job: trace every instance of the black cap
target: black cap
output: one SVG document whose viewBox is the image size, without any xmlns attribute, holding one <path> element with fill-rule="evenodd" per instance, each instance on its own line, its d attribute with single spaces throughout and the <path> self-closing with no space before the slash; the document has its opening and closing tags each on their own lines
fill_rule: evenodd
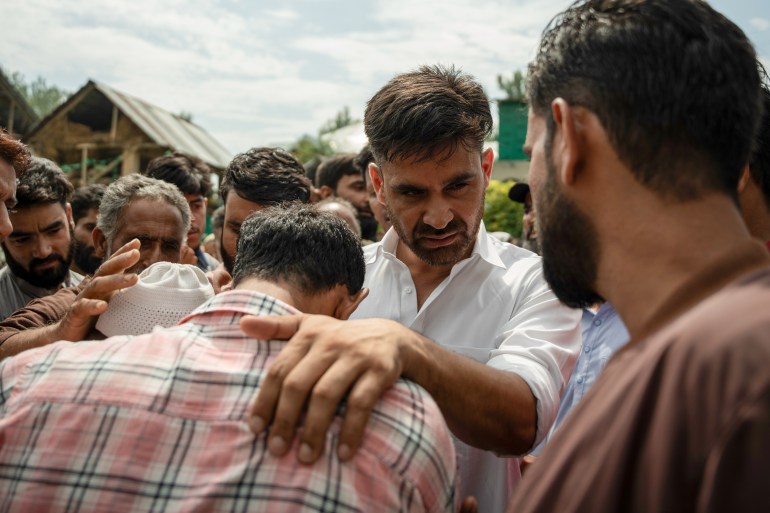
<svg viewBox="0 0 770 513">
<path fill-rule="evenodd" d="M 524 182 L 517 182 L 509 191 L 508 196 L 512 201 L 524 204 L 527 195 L 531 192 L 528 184 Z"/>
</svg>

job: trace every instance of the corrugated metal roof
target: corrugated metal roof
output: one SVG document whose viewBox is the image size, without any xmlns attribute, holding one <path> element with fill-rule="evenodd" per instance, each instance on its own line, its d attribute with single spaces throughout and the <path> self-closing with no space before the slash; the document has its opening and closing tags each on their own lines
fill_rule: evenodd
<svg viewBox="0 0 770 513">
<path fill-rule="evenodd" d="M 199 126 L 178 116 L 135 97 L 130 96 L 100 82 L 92 81 L 95 88 L 105 95 L 125 115 L 156 143 L 197 157 L 209 164 L 221 168 L 225 168 L 232 158 L 231 153 L 209 134 Z"/>
</svg>

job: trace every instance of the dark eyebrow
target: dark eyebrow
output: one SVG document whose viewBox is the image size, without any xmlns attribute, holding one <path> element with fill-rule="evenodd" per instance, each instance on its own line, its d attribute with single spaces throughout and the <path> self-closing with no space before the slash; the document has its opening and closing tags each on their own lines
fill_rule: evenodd
<svg viewBox="0 0 770 513">
<path fill-rule="evenodd" d="M 468 172 L 461 175 L 454 177 L 448 181 L 445 185 L 446 186 L 452 185 L 468 181 L 473 179 L 479 174 L 475 172 Z"/>
<path fill-rule="evenodd" d="M 64 224 L 63 222 L 59 220 L 54 222 L 49 225 L 42 228 L 41 231 L 45 232 L 50 231 L 56 229 L 60 229 Z"/>
<path fill-rule="evenodd" d="M 62 221 L 56 221 L 41 229 L 40 232 L 45 232 L 60 228 L 64 225 Z M 16 238 L 28 236 L 32 236 L 32 232 L 17 231 L 13 231 L 9 236 L 11 238 Z"/>
</svg>

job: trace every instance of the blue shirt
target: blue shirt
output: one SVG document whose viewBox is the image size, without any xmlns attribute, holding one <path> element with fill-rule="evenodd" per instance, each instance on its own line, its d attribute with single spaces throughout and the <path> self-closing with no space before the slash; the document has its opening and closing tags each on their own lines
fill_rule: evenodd
<svg viewBox="0 0 770 513">
<path fill-rule="evenodd" d="M 628 342 L 629 336 L 627 329 L 615 310 L 609 303 L 603 303 L 595 315 L 590 309 L 584 309 L 581 322 L 583 342 L 571 377 L 564 392 L 555 421 L 546 439 L 532 453 L 536 455 L 573 408 L 579 403 L 595 382 L 611 356 Z"/>
</svg>

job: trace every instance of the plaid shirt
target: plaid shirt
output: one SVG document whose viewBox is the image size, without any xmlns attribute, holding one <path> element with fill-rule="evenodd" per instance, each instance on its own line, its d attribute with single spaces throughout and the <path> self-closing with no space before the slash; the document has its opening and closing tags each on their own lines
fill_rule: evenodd
<svg viewBox="0 0 770 513">
<path fill-rule="evenodd" d="M 65 511 L 69 512 L 312 511 L 449 511 L 457 508 L 455 458 L 451 436 L 435 403 L 421 387 L 402 379 L 385 394 L 371 416 L 361 448 L 353 460 L 341 463 L 335 454 L 341 420 L 338 415 L 327 437 L 324 455 L 312 466 L 297 463 L 298 443 L 280 460 L 267 453 L 265 435 L 253 436 L 245 421 L 248 406 L 268 368 L 285 343 L 249 339 L 240 331 L 238 321 L 245 314 L 263 315 L 297 313 L 294 309 L 265 295 L 245 290 L 222 293 L 197 309 L 178 326 L 138 337 L 115 337 L 105 341 L 73 343 L 61 342 L 21 354 L 0 364 L 0 512 Z"/>
</svg>

